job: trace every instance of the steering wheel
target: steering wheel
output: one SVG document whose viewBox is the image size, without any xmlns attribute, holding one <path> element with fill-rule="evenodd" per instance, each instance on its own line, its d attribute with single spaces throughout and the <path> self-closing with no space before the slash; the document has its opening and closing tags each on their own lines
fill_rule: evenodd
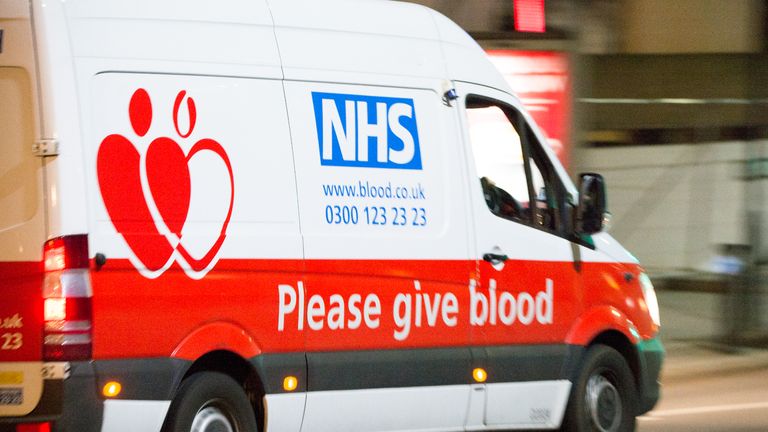
<svg viewBox="0 0 768 432">
<path fill-rule="evenodd" d="M 481 177 L 481 181 L 484 197 L 489 208 L 496 215 L 509 219 L 521 219 L 524 211 L 520 203 L 505 190 L 496 186 L 491 180 L 486 177 Z"/>
</svg>

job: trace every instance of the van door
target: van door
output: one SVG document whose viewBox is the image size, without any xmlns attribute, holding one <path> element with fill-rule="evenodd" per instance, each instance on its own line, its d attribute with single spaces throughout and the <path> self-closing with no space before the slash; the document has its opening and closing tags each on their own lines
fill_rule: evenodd
<svg viewBox="0 0 768 432">
<path fill-rule="evenodd" d="M 537 428 L 558 425 L 564 409 L 570 385 L 562 371 L 569 349 L 565 342 L 567 331 L 581 308 L 581 298 L 570 238 L 570 206 L 567 202 L 567 191 L 548 152 L 544 149 L 534 126 L 517 101 L 505 93 L 469 84 L 459 84 L 461 119 L 464 124 L 469 178 L 469 202 L 474 216 L 476 257 L 480 275 L 470 288 L 470 318 L 475 356 L 481 358 L 487 372 L 485 425 L 491 427 Z"/>
<path fill-rule="evenodd" d="M 306 307 L 302 322 L 307 336 L 308 394 L 302 432 L 345 430 L 460 430 L 464 425 L 469 395 L 470 365 L 466 309 L 471 268 L 468 241 L 469 218 L 461 198 L 465 190 L 454 109 L 445 105 L 438 90 L 287 81 L 285 85 L 294 147 L 302 229 L 306 261 Z"/>
<path fill-rule="evenodd" d="M 45 238 L 43 187 L 43 160 L 33 155 L 32 146 L 39 137 L 35 93 L 35 70 L 32 32 L 27 1 L 3 1 L 0 6 L 0 417 L 24 415 L 33 410 L 39 401 L 43 385 L 41 374 L 42 330 L 42 249 Z"/>
</svg>

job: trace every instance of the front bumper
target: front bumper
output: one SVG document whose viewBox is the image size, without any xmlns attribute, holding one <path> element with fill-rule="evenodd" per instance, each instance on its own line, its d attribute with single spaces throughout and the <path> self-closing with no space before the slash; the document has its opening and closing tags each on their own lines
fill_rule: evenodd
<svg viewBox="0 0 768 432">
<path fill-rule="evenodd" d="M 637 414 L 640 415 L 650 411 L 656 404 L 660 398 L 660 374 L 665 354 L 660 338 L 656 338 L 642 341 L 637 345 L 640 371 L 638 410 Z"/>
</svg>

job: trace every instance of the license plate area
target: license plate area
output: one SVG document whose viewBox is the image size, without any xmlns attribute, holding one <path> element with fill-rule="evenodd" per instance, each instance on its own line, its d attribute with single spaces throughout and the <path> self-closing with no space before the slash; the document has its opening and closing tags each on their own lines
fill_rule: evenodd
<svg viewBox="0 0 768 432">
<path fill-rule="evenodd" d="M 0 405 L 4 405 L 19 406 L 23 404 L 23 388 L 0 388 Z"/>
<path fill-rule="evenodd" d="M 0 424 L 3 417 L 18 417 L 27 415 L 35 409 L 42 397 L 44 367 L 49 365 L 41 362 L 0 362 Z"/>
</svg>

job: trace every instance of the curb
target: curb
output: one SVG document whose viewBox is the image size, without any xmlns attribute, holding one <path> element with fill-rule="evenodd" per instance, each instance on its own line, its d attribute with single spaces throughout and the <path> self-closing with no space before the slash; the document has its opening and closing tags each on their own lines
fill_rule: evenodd
<svg viewBox="0 0 768 432">
<path fill-rule="evenodd" d="M 704 345 L 672 346 L 661 374 L 661 382 L 677 381 L 699 377 L 703 378 L 712 375 L 720 375 L 750 370 L 768 368 L 768 350 L 751 348 L 737 348 L 714 344 L 702 344 Z"/>
</svg>

